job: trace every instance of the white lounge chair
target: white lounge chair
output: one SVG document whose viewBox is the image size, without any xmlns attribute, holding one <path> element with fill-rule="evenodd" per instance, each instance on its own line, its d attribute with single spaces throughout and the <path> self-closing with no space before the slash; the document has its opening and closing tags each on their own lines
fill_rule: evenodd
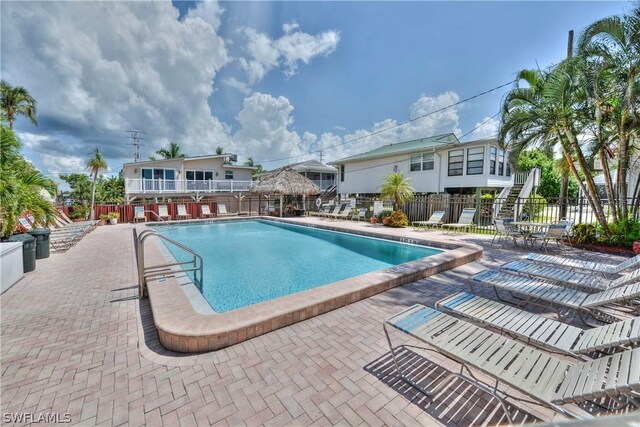
<svg viewBox="0 0 640 427">
<path fill-rule="evenodd" d="M 170 221 L 172 218 L 170 214 L 169 216 L 167 205 L 158 205 L 158 217 L 164 220 L 165 219 Z"/>
<path fill-rule="evenodd" d="M 454 229 L 460 229 L 464 230 L 477 226 L 472 222 L 476 212 L 476 208 L 465 208 L 461 214 L 458 223 L 450 223 L 440 225 L 444 228 L 449 230 Z"/>
<path fill-rule="evenodd" d="M 345 204 L 336 204 L 333 211 L 329 212 L 319 212 L 319 217 L 322 218 L 327 218 L 338 214 L 344 205 Z"/>
<path fill-rule="evenodd" d="M 140 221 L 146 222 L 146 216 L 144 210 L 145 210 L 144 206 L 135 206 L 134 209 L 134 218 L 133 218 L 136 223 Z"/>
<path fill-rule="evenodd" d="M 631 268 L 636 268 L 640 267 L 640 254 L 628 259 L 623 262 L 616 265 L 603 264 L 590 261 L 548 255 L 544 255 L 535 253 L 531 253 L 526 256 L 527 260 L 537 263 L 556 264 L 562 266 L 563 268 L 572 270 L 575 269 L 600 273 L 604 275 L 608 275 L 617 274 Z"/>
<path fill-rule="evenodd" d="M 351 214 L 351 209 L 350 205 L 346 204 L 345 203 L 344 208 L 341 212 L 329 214 L 328 217 L 331 219 L 339 220 L 340 219 L 347 219 Z"/>
<path fill-rule="evenodd" d="M 201 207 L 201 213 L 202 217 L 214 217 L 215 215 L 210 210 L 210 206 L 207 204 L 202 204 Z"/>
<path fill-rule="evenodd" d="M 443 223 L 443 218 L 445 214 L 445 211 L 434 211 L 428 220 L 424 221 L 413 221 L 412 224 L 414 230 L 417 231 L 421 228 L 425 229 L 425 230 L 429 227 L 440 227 Z"/>
<path fill-rule="evenodd" d="M 555 309 L 559 317 L 564 317 L 558 308 L 569 308 L 577 311 L 582 321 L 586 324 L 593 324 L 586 320 L 585 315 L 590 315 L 597 319 L 601 319 L 601 314 L 598 309 L 609 304 L 630 302 L 640 296 L 640 280 L 626 285 L 604 291 L 589 293 L 556 285 L 544 279 L 532 278 L 497 271 L 488 269 L 473 276 L 469 283 L 470 287 L 475 282 L 482 283 L 493 287 L 497 298 L 506 302 L 500 296 L 498 291 L 502 290 L 523 297 L 521 304 L 531 303 Z M 630 307 L 631 312 L 638 314 L 638 307 Z"/>
<path fill-rule="evenodd" d="M 68 217 L 62 209 L 57 209 L 57 211 L 64 223 L 72 225 L 88 225 L 95 226 L 98 222 L 95 220 L 78 221 L 74 221 Z"/>
<path fill-rule="evenodd" d="M 636 396 L 640 388 L 640 348 L 585 362 L 572 363 L 496 333 L 422 305 L 415 305 L 385 320 L 383 326 L 395 368 L 400 377 L 411 386 L 432 397 L 450 383 L 449 378 L 458 378 L 479 387 L 497 399 L 511 424 L 512 420 L 504 397 L 498 394 L 498 385 L 502 382 L 531 397 L 541 404 L 571 417 L 577 417 L 561 406 L 567 403 L 577 403 L 609 397 L 620 403 L 611 409 L 616 409 L 630 402 L 639 407 Z M 402 371 L 388 331 L 391 326 L 423 343 L 439 353 L 461 364 L 463 368 L 457 372 L 451 372 L 432 390 L 426 390 Z M 477 376 L 465 374 L 464 368 L 471 373 L 471 367 L 495 380 L 495 384 L 483 383 Z"/>
<path fill-rule="evenodd" d="M 226 206 L 225 204 L 219 203 L 217 206 L 218 216 L 231 216 L 238 215 L 235 213 L 231 213 L 227 211 Z"/>
<path fill-rule="evenodd" d="M 571 354 L 586 354 L 618 347 L 628 347 L 640 342 L 640 317 L 633 318 L 586 330 L 507 305 L 468 293 L 461 292 L 436 302 L 436 308 L 445 310 L 518 337 L 526 342 Z"/>
<path fill-rule="evenodd" d="M 183 204 L 179 204 L 178 206 L 177 204 L 177 216 L 176 214 L 177 219 L 189 219 L 191 218 L 191 214 L 187 213 L 186 208 L 187 207 Z"/>
<path fill-rule="evenodd" d="M 558 267 L 551 265 L 542 265 L 522 260 L 523 261 L 515 261 L 502 265 L 499 269 L 531 277 L 537 277 L 551 280 L 558 284 L 577 286 L 593 291 L 606 290 L 624 285 L 635 280 L 640 280 L 640 269 L 636 269 L 628 273 L 622 274 L 617 278 L 613 279 L 609 279 L 598 276 L 591 273 L 583 273 Z"/>
<path fill-rule="evenodd" d="M 77 243 L 86 233 L 84 230 L 69 230 L 62 233 L 55 233 L 53 230 L 49 237 L 49 242 L 52 249 L 58 251 L 65 251 Z M 22 217 L 18 219 L 21 226 L 28 231 L 32 231 L 33 227 L 26 218 Z"/>
</svg>

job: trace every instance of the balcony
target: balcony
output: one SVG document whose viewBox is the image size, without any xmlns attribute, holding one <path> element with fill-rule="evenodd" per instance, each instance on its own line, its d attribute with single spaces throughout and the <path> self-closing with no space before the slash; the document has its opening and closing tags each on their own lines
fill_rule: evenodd
<svg viewBox="0 0 640 427">
<path fill-rule="evenodd" d="M 330 188 L 335 185 L 335 179 L 330 180 L 324 179 L 325 180 L 315 179 L 309 179 L 313 182 L 320 187 L 321 190 L 324 191 Z"/>
<path fill-rule="evenodd" d="M 226 180 L 176 180 L 154 179 L 137 179 L 125 178 L 125 193 L 128 195 L 159 195 L 182 194 L 215 193 L 248 192 L 252 186 L 252 181 Z"/>
</svg>

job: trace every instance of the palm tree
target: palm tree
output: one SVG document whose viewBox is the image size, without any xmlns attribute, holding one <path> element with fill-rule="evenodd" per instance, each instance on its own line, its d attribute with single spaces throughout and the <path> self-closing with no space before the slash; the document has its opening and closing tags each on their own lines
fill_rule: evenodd
<svg viewBox="0 0 640 427">
<path fill-rule="evenodd" d="M 43 196 L 42 189 L 46 190 L 51 196 L 55 195 L 56 187 L 55 183 L 44 176 L 20 155 L 21 144 L 11 129 L 5 126 L 0 127 L 0 207 L 0 215 L 2 219 L 0 226 L 0 233 L 2 237 L 7 237 L 15 231 L 19 217 L 28 209 L 38 222 L 45 224 L 52 222 L 55 217 L 55 209 L 52 203 Z"/>
<path fill-rule="evenodd" d="M 174 142 L 170 142 L 169 148 L 162 148 L 158 149 L 155 153 L 165 159 L 184 158 L 185 154 L 181 152 L 181 148 L 178 144 Z"/>
<path fill-rule="evenodd" d="M 108 165 L 105 159 L 97 147 L 93 155 L 93 156 L 87 159 L 85 165 L 86 169 L 92 174 L 93 178 L 92 191 L 91 204 L 89 217 L 90 221 L 94 219 L 94 208 L 95 200 L 96 184 L 99 173 L 108 169 Z"/>
<path fill-rule="evenodd" d="M 224 151 L 223 147 L 219 146 L 217 148 L 216 146 L 215 153 L 217 155 L 222 155 Z"/>
<path fill-rule="evenodd" d="M 17 115 L 21 115 L 29 118 L 32 123 L 37 126 L 36 111 L 36 101 L 28 92 L 24 87 L 13 87 L 3 80 L 0 83 L 0 104 L 3 118 L 8 122 L 10 129 L 13 129 L 13 124 Z"/>
<path fill-rule="evenodd" d="M 253 159 L 254 158 L 249 157 L 245 162 L 244 165 L 256 168 L 253 171 L 252 175 L 255 175 L 263 172 L 263 168 L 260 164 L 256 164 Z"/>
<path fill-rule="evenodd" d="M 580 67 L 582 63 L 580 58 L 573 58 L 564 61 L 549 71 L 531 70 L 523 70 L 518 73 L 516 87 L 506 95 L 502 108 L 502 115 L 499 138 L 504 145 L 509 145 L 510 157 L 516 158 L 522 150 L 541 144 L 544 148 L 552 151 L 552 146 L 559 145 L 570 169 L 586 197 L 606 236 L 610 235 L 602 203 L 597 193 L 593 177 L 577 136 L 582 130 L 582 125 L 576 116 L 577 105 L 583 101 L 584 93 L 581 77 Z M 579 175 L 578 168 L 583 172 L 584 178 Z"/>
<path fill-rule="evenodd" d="M 381 190 L 380 197 L 384 199 L 392 199 L 394 203 L 394 211 L 400 210 L 401 206 L 413 200 L 415 191 L 409 184 L 410 179 L 406 178 L 403 173 L 390 173 L 384 177 L 384 182 Z"/>
<path fill-rule="evenodd" d="M 627 192 L 627 172 L 630 156 L 630 142 L 633 137 L 637 137 L 638 127 L 637 117 L 640 65 L 640 6 L 637 6 L 629 15 L 608 17 L 597 21 L 587 27 L 583 32 L 578 41 L 578 52 L 589 60 L 592 64 L 596 64 L 610 70 L 609 77 L 614 80 L 613 90 L 610 97 L 611 103 L 607 106 L 613 108 L 615 112 L 611 115 L 612 123 L 616 131 L 616 137 L 618 145 L 617 186 L 618 190 L 620 217 L 626 219 L 628 215 Z"/>
</svg>

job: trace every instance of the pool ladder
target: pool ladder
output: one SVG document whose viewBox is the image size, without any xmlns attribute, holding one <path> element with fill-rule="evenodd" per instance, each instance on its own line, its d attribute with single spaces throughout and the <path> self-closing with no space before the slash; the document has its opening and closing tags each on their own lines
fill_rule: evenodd
<svg viewBox="0 0 640 427">
<path fill-rule="evenodd" d="M 149 279 L 154 279 L 174 277 L 181 273 L 193 272 L 194 276 L 193 281 L 199 289 L 202 289 L 203 271 L 203 260 L 200 255 L 188 247 L 154 230 L 143 230 L 137 237 L 137 258 L 139 297 L 143 299 L 146 295 L 147 283 Z M 147 238 L 153 236 L 157 237 L 176 246 L 192 255 L 191 259 L 186 261 L 179 261 L 172 263 L 159 264 L 150 266 L 145 266 L 145 248 L 144 244 Z M 181 267 L 179 270 L 173 267 Z"/>
</svg>

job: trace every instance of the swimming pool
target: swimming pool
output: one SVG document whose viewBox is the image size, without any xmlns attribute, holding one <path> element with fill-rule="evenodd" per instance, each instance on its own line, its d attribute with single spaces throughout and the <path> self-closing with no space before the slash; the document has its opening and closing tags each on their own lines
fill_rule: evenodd
<svg viewBox="0 0 640 427">
<path fill-rule="evenodd" d="M 191 248 L 204 258 L 204 281 L 201 291 L 205 298 L 217 313 L 221 313 L 379 270 L 441 253 L 441 250 L 423 246 L 407 244 L 302 226 L 262 220 L 247 220 L 169 227 L 156 227 L 157 231 Z M 188 255 L 171 245 L 166 246 L 178 260 L 186 260 Z"/>
</svg>

